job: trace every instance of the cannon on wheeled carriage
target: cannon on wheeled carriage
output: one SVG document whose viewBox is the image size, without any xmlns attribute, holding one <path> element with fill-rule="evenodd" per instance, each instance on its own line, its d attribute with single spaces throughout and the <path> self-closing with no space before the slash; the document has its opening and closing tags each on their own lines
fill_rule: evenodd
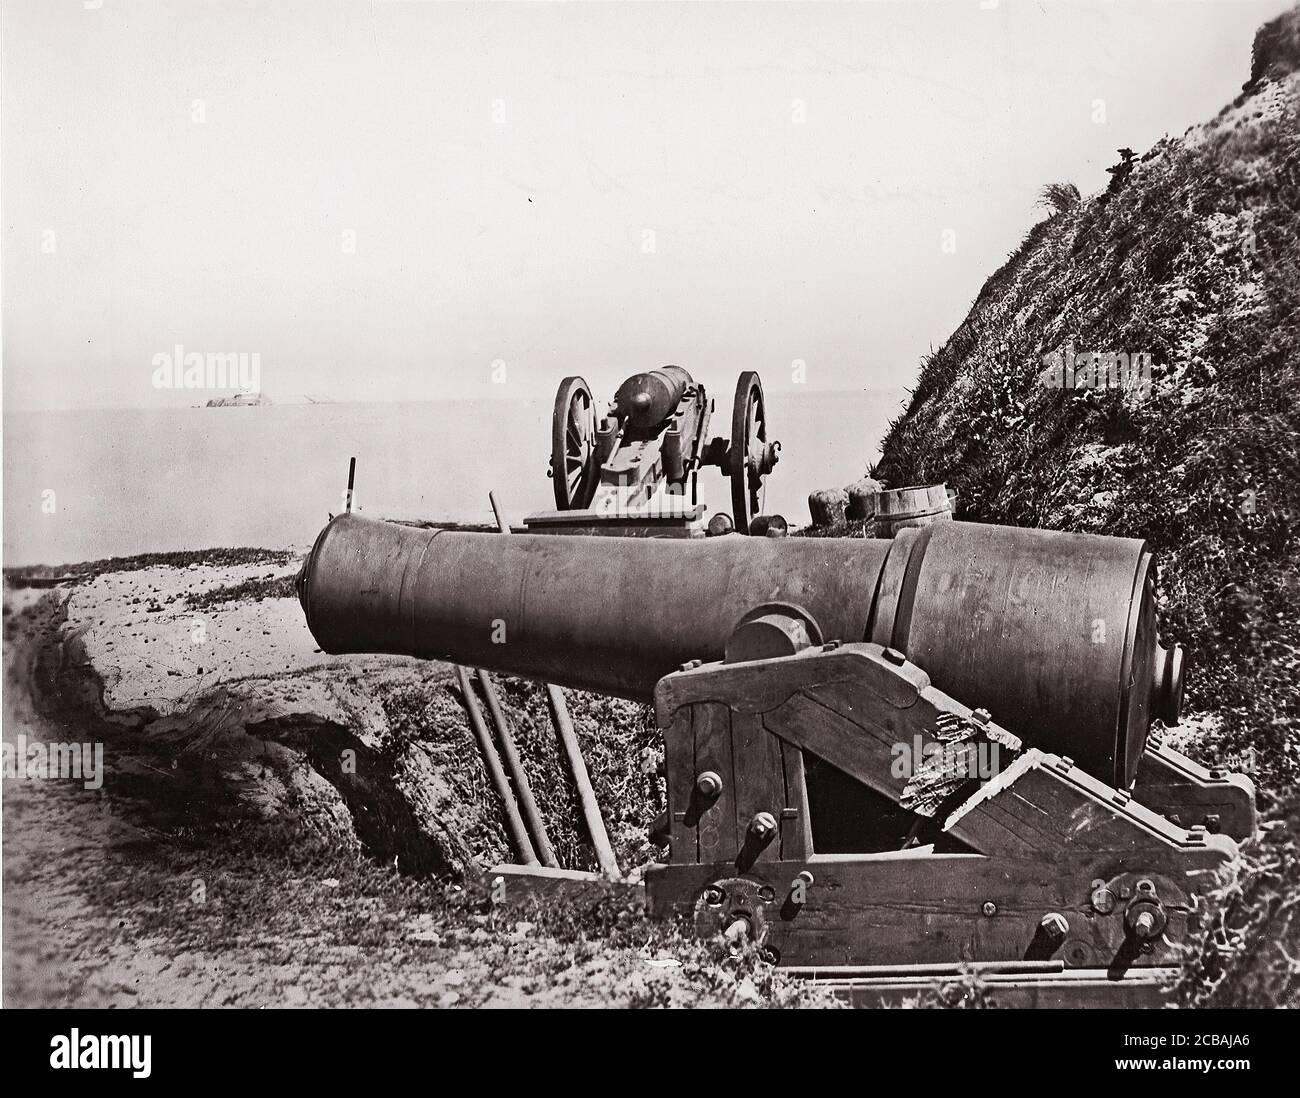
<svg viewBox="0 0 1300 1098">
<path fill-rule="evenodd" d="M 865 1002 L 888 1000 L 975 964 L 1005 1001 L 1031 1005 L 1152 1005 L 1197 931 L 1202 897 L 1256 827 L 1253 787 L 1246 776 L 1203 768 L 1162 741 L 1152 722 L 1178 723 L 1182 692 L 1182 651 L 1158 639 L 1154 554 L 1141 540 L 950 521 L 899 531 L 894 538 L 646 540 L 513 536 L 405 527 L 346 514 L 319 535 L 297 587 L 312 635 L 328 653 L 386 653 L 447 660 L 612 695 L 652 701 L 663 738 L 666 808 L 652 834 L 666 854 L 641 870 L 638 886 L 652 914 L 691 918 L 699 934 L 751 939 L 770 959 Z M 519 891 L 557 886 L 557 872 L 498 865 L 491 875 Z"/>
<path fill-rule="evenodd" d="M 706 530 L 695 481 L 701 467 L 716 466 L 729 478 L 732 512 L 726 523 L 714 516 L 713 533 L 733 528 L 746 534 L 763 509 L 766 478 L 779 459 L 780 443 L 769 439 L 767 412 L 759 374 L 746 370 L 739 375 L 733 402 L 729 437 L 710 437 L 709 428 L 715 403 L 685 369 L 671 365 L 631 376 L 619 386 L 604 415 L 599 414 L 590 388 L 582 377 L 565 377 L 557 393 L 552 420 L 552 450 L 548 474 L 552 479 L 557 510 L 530 516 L 525 522 L 531 532 L 639 534 L 645 536 L 702 536 Z"/>
</svg>

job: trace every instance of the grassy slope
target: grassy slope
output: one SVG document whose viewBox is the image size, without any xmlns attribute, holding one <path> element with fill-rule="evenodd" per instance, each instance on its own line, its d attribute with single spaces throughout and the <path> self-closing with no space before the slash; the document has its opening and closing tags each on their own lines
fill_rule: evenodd
<svg viewBox="0 0 1300 1098">
<path fill-rule="evenodd" d="M 893 484 L 945 482 L 960 489 L 966 519 L 1148 538 L 1160 555 L 1163 630 L 1188 648 L 1188 705 L 1204 717 L 1205 732 L 1186 749 L 1210 764 L 1253 757 L 1262 801 L 1276 828 L 1248 848 L 1211 906 L 1210 933 L 1180 985 L 1183 1001 L 1198 1005 L 1295 1005 L 1300 1002 L 1300 929 L 1291 913 L 1300 891 L 1300 806 L 1287 794 L 1300 776 L 1300 587 L 1296 531 L 1300 518 L 1300 318 L 1300 12 L 1294 10 L 1260 29 L 1244 93 L 1212 122 L 1160 143 L 1114 175 L 1110 188 L 1033 226 L 1022 245 L 984 286 L 964 323 L 922 367 L 912 402 L 886 437 L 877 473 Z M 1050 389 L 1037 380 L 1046 354 L 1071 346 L 1077 351 L 1151 352 L 1154 393 Z"/>
<path fill-rule="evenodd" d="M 1164 630 L 1188 648 L 1188 705 L 1222 718 L 1206 746 L 1215 758 L 1256 748 L 1265 795 L 1300 778 L 1300 743 L 1296 735 L 1300 602 L 1295 531 L 1300 512 L 1298 307 L 1300 292 L 1300 51 L 1295 12 L 1260 32 L 1253 83 L 1215 122 L 1154 146 L 1116 186 L 1034 226 L 1021 247 L 985 285 L 964 323 L 923 365 L 910 407 L 890 429 L 877 471 L 892 484 L 945 482 L 960 489 L 966 519 L 1148 538 L 1161 558 Z M 1043 356 L 1070 345 L 1077 351 L 1151 352 L 1154 393 L 1052 389 L 1039 382 Z"/>
<path fill-rule="evenodd" d="M 384 749 L 398 755 L 415 743 L 429 754 L 456 808 L 454 823 L 482 867 L 513 860 L 497 796 L 492 789 L 457 690 L 448 682 L 429 681 L 398 686 L 380 693 L 392 736 Z M 644 767 L 647 750 L 653 759 L 662 757 L 661 738 L 649 707 L 570 689 L 565 695 L 618 862 L 627 870 L 656 859 L 657 853 L 647 840 L 656 811 Z M 595 857 L 587 839 L 577 792 L 564 761 L 541 685 L 523 680 L 496 675 L 501 701 L 560 865 L 576 869 L 597 869 Z"/>
</svg>

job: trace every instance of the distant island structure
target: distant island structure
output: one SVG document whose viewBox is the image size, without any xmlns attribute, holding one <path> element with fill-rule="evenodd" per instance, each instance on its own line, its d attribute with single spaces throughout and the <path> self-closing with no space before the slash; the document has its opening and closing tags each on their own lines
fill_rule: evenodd
<svg viewBox="0 0 1300 1098">
<path fill-rule="evenodd" d="M 269 406 L 275 403 L 281 405 L 326 404 L 337 403 L 333 398 L 309 394 L 293 394 L 281 397 L 274 401 L 265 393 L 239 393 L 229 396 L 212 398 L 203 405 L 192 405 L 192 407 L 246 407 Z"/>
<path fill-rule="evenodd" d="M 261 406 L 270 405 L 271 401 L 268 395 L 261 393 L 242 393 L 227 397 L 218 397 L 210 399 L 205 406 L 209 408 L 218 407 L 230 407 Z"/>
</svg>

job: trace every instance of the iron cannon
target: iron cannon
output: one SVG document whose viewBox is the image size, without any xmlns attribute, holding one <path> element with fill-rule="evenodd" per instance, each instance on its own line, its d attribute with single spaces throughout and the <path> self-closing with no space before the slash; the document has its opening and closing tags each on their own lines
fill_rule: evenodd
<svg viewBox="0 0 1300 1098">
<path fill-rule="evenodd" d="M 1178 722 L 1183 688 L 1183 652 L 1158 638 L 1154 555 L 1142 540 L 956 522 L 900 530 L 896 538 L 595 538 L 419 529 L 344 514 L 322 530 L 299 576 L 298 591 L 311 633 L 329 653 L 392 653 L 466 664 L 652 703 L 663 735 L 666 808 L 655 831 L 670 853 L 643 873 L 650 910 L 692 917 L 700 933 L 754 938 L 771 959 L 814 977 L 888 989 L 963 963 L 978 962 L 1028 1002 L 1150 1002 L 1193 924 L 1197 897 L 1255 827 L 1254 788 L 1245 776 L 1208 770 L 1168 747 L 1153 724 Z M 669 375 L 644 410 L 671 403 L 677 382 Z"/>
<path fill-rule="evenodd" d="M 631 519 L 648 519 L 650 536 L 703 536 L 702 509 L 698 507 L 695 486 L 699 469 L 716 465 L 729 478 L 733 513 L 728 520 L 738 532 L 747 534 L 763 506 L 766 479 L 779 459 L 780 443 L 768 438 L 768 416 L 759 374 L 746 370 L 738 376 L 728 437 L 709 437 L 714 402 L 684 367 L 672 365 L 632 375 L 619 385 L 605 415 L 599 415 L 589 386 L 581 376 L 566 377 L 557 390 L 552 419 L 552 447 L 549 468 L 557 511 L 529 517 L 526 524 L 540 532 L 628 533 Z"/>
<path fill-rule="evenodd" d="M 321 648 L 330 653 L 384 652 L 447 660 L 632 699 L 650 700 L 659 681 L 687 661 L 722 661 L 734 629 L 746 614 L 765 604 L 794 607 L 814 640 L 872 641 L 905 652 L 941 688 L 996 713 L 1009 729 L 1035 746 L 1066 752 L 1105 781 L 1130 786 L 1152 717 L 1176 723 L 1182 692 L 1181 649 L 1161 647 L 1156 637 L 1153 558 L 1142 541 L 965 523 L 902 532 L 896 539 L 751 539 L 732 536 L 679 543 L 652 539 L 587 539 L 415 529 L 349 515 L 338 516 L 317 539 L 299 585 L 308 623 Z"/>
</svg>

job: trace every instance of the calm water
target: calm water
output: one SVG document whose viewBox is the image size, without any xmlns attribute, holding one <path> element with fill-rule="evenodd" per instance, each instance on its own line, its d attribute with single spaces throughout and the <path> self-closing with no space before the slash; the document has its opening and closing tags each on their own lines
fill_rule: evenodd
<svg viewBox="0 0 1300 1098">
<path fill-rule="evenodd" d="M 330 512 L 341 510 L 349 456 L 358 458 L 357 496 L 363 510 L 375 515 L 490 522 L 487 492 L 495 488 L 511 520 L 553 505 L 548 477 L 550 402 L 493 402 L 291 405 L 256 408 L 80 411 L 6 414 L 4 418 L 4 564 L 63 563 L 138 552 L 245 545 L 273 547 L 309 545 Z M 814 488 L 847 483 L 866 472 L 890 419 L 896 416 L 902 393 L 874 392 L 767 394 L 772 433 L 784 444 L 780 463 L 769 480 L 766 511 L 784 513 L 792 522 L 807 522 L 806 496 Z M 711 510 L 730 510 L 727 481 L 713 468 L 700 475 L 700 498 Z M 714 433 L 723 433 L 731 416 L 720 404 L 713 421 Z M 53 514 L 42 508 L 52 490 Z"/>
</svg>

